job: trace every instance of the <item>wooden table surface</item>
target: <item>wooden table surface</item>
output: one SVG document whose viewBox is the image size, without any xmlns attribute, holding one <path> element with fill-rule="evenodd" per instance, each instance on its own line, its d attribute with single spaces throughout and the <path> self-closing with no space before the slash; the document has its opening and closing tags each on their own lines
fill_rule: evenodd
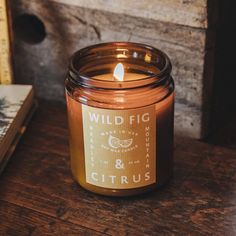
<svg viewBox="0 0 236 236">
<path fill-rule="evenodd" d="M 129 198 L 112 198 L 95 195 L 84 190 L 76 184 L 71 175 L 68 148 L 68 135 L 66 111 L 63 105 L 45 102 L 41 102 L 37 111 L 3 174 L 0 177 L 0 235 L 132 235 L 236 235 L 236 150 L 212 145 L 201 142 L 179 137 L 175 137 L 175 162 L 174 177 L 168 185 L 159 190 L 142 196 Z"/>
</svg>

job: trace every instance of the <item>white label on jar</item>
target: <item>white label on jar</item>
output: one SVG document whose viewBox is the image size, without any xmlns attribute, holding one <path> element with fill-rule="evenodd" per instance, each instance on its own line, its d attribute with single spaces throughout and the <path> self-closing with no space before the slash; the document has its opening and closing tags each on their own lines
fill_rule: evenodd
<svg viewBox="0 0 236 236">
<path fill-rule="evenodd" d="M 85 105 L 82 105 L 83 127 L 85 162 L 86 182 L 93 185 L 106 188 L 117 189 L 128 189 L 142 187 L 156 183 L 156 120 L 155 105 L 152 105 L 140 108 L 123 110 L 116 110 L 96 108 Z"/>
</svg>

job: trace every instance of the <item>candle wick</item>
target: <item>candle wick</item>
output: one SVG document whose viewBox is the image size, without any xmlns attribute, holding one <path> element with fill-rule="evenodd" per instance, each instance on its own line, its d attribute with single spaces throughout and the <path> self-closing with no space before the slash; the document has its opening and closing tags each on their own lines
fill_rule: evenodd
<svg viewBox="0 0 236 236">
<path fill-rule="evenodd" d="M 113 77 L 113 81 L 117 82 L 121 82 L 114 74 Z M 118 87 L 120 87 L 121 89 L 122 85 L 121 83 L 120 83 L 118 83 Z"/>
</svg>

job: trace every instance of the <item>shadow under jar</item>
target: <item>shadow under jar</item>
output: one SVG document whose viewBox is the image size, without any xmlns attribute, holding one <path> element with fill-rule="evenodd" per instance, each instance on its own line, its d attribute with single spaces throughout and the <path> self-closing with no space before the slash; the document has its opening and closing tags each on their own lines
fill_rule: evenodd
<svg viewBox="0 0 236 236">
<path fill-rule="evenodd" d="M 129 196 L 144 193 L 157 188 L 166 183 L 172 175 L 173 165 L 173 130 L 174 96 L 174 83 L 171 75 L 171 64 L 169 58 L 161 51 L 147 45 L 127 42 L 115 42 L 95 45 L 80 50 L 74 54 L 71 60 L 67 77 L 65 83 L 70 136 L 70 144 L 71 166 L 74 178 L 82 187 L 95 193 L 110 196 Z"/>
</svg>

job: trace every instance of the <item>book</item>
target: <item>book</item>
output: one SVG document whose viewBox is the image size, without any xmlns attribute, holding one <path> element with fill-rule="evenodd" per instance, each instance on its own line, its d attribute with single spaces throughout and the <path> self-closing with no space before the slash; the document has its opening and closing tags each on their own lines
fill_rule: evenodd
<svg viewBox="0 0 236 236">
<path fill-rule="evenodd" d="M 34 98 L 34 94 L 33 89 L 31 85 L 20 85 L 12 84 L 10 85 L 0 85 L 0 173 L 2 172 L 15 148 L 21 136 L 24 132 L 29 121 L 35 109 L 36 105 Z"/>
</svg>

